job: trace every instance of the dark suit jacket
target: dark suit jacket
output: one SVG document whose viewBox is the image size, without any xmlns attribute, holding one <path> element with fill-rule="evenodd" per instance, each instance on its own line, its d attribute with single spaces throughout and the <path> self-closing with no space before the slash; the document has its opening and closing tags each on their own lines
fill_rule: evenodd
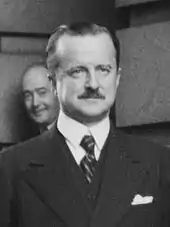
<svg viewBox="0 0 170 227">
<path fill-rule="evenodd" d="M 57 130 L 54 128 L 36 138 L 8 149 L 1 154 L 0 161 L 0 227 L 8 227 L 6 226 L 19 227 L 160 227 L 169 227 L 170 205 L 170 173 L 169 168 L 170 159 L 167 150 L 137 137 L 127 135 L 121 132 L 112 129 L 109 136 L 108 149 L 103 175 L 101 187 L 97 202 L 96 208 L 93 212 L 89 210 L 82 196 L 73 179 L 72 173 L 68 167 L 65 155 L 61 141 L 63 138 Z M 137 203 L 142 203 L 134 206 L 131 205 L 135 195 L 140 195 L 144 198 Z M 152 203 L 147 203 L 147 195 L 153 197 Z M 142 204 L 145 200 L 146 204 Z"/>
</svg>

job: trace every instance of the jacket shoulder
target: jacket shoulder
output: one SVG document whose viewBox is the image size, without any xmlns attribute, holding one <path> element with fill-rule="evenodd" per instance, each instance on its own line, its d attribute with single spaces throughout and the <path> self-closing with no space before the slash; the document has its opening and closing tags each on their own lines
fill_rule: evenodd
<svg viewBox="0 0 170 227">
<path fill-rule="evenodd" d="M 170 156 L 170 149 L 156 142 L 151 141 L 148 139 L 142 136 L 129 134 L 121 129 L 118 129 L 116 133 L 118 140 L 121 146 L 122 147 L 128 152 L 128 156 L 129 155 L 140 158 L 141 159 L 152 160 L 154 163 L 154 160 L 157 161 L 163 156 L 167 156 L 166 155 Z"/>
<path fill-rule="evenodd" d="M 41 160 L 42 157 L 46 155 L 49 149 L 55 141 L 55 145 L 56 144 L 58 139 L 59 141 L 60 137 L 56 131 L 48 131 L 38 136 L 24 142 L 18 143 L 20 144 L 15 145 L 3 150 L 0 154 L 0 168 L 18 169 L 19 168 L 21 169 L 26 167 L 28 163 L 32 160 Z"/>
</svg>

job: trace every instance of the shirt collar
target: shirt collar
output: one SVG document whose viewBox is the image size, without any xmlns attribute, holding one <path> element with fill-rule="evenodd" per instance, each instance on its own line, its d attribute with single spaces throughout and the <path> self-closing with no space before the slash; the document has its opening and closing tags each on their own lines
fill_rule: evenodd
<svg viewBox="0 0 170 227">
<path fill-rule="evenodd" d="M 100 150 L 102 149 L 105 142 L 108 136 L 110 128 L 110 124 L 109 117 L 107 117 L 105 118 L 97 124 L 89 128 L 89 129 L 95 140 L 96 144 L 96 145 L 99 149 Z"/>
<path fill-rule="evenodd" d="M 39 128 L 40 132 L 40 134 L 47 130 L 49 130 L 55 125 L 56 121 L 55 119 L 55 121 L 48 125 L 44 131 L 44 128 L 40 126 Z"/>
<path fill-rule="evenodd" d="M 64 114 L 63 111 L 60 110 L 58 119 L 57 126 L 58 130 L 62 133 L 64 137 L 68 140 L 76 147 L 80 144 L 81 141 L 83 136 L 87 134 L 88 134 L 88 130 L 86 126 L 77 121 L 76 121 L 73 119 Z"/>
<path fill-rule="evenodd" d="M 56 121 L 55 119 L 55 121 L 51 123 L 51 124 L 47 126 L 48 131 L 49 130 L 55 125 Z"/>
<path fill-rule="evenodd" d="M 110 124 L 109 117 L 107 117 L 100 122 L 95 125 L 91 127 L 88 127 L 73 119 L 65 115 L 61 109 L 60 111 L 57 124 L 57 126 L 58 130 L 62 133 L 64 137 L 76 147 L 79 146 L 81 141 L 84 136 L 89 134 L 93 135 L 94 138 L 96 143 L 96 146 L 101 150 L 104 144 L 109 133 L 110 128 Z"/>
</svg>

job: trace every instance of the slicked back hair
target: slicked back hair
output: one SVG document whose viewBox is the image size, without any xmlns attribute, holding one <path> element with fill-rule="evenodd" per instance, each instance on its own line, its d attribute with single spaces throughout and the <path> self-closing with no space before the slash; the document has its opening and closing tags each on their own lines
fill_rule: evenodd
<svg viewBox="0 0 170 227">
<path fill-rule="evenodd" d="M 95 24 L 90 23 L 86 22 L 79 22 L 68 25 L 62 25 L 56 28 L 56 30 L 51 36 L 49 39 L 46 50 L 47 52 L 47 65 L 49 70 L 53 75 L 59 64 L 59 60 L 57 54 L 57 45 L 60 38 L 65 35 L 76 36 L 95 35 L 101 34 L 104 33 L 108 34 L 112 41 L 115 48 L 116 54 L 116 61 L 117 69 L 119 68 L 120 54 L 120 45 L 115 33 L 116 32 L 110 32 L 106 27 Z"/>
</svg>

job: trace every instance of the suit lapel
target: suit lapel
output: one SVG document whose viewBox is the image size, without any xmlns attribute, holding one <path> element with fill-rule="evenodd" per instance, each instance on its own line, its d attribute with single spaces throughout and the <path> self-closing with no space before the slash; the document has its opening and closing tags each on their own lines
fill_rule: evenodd
<svg viewBox="0 0 170 227">
<path fill-rule="evenodd" d="M 45 138 L 46 141 L 40 145 L 39 149 L 42 153 L 41 158 L 33 160 L 29 163 L 28 169 L 24 172 L 23 176 L 26 183 L 32 187 L 39 198 L 43 201 L 45 205 L 51 209 L 65 222 L 66 226 L 72 226 L 77 227 L 82 226 L 86 226 L 89 217 L 89 213 L 84 205 L 82 196 L 76 187 L 72 178 L 71 172 L 68 168 L 67 162 L 63 150 L 62 152 L 63 146 L 62 139 L 64 143 L 65 143 L 62 137 L 56 129 L 51 132 L 51 138 Z M 50 134 L 48 131 L 47 134 Z"/>
<path fill-rule="evenodd" d="M 98 201 L 93 217 L 91 221 L 91 226 L 95 227 L 110 226 L 110 222 L 114 227 L 115 224 L 122 216 L 126 212 L 132 201 L 134 195 L 137 194 L 136 188 L 139 183 L 143 177 L 142 175 L 146 173 L 143 170 L 140 161 L 134 160 L 129 156 L 127 150 L 131 149 L 128 144 L 128 142 L 124 136 L 115 132 L 112 127 L 110 134 L 110 136 L 107 149 L 108 149 L 107 154 L 105 166 L 105 171 L 103 176 L 103 180 Z M 141 176 L 138 175 L 141 173 Z"/>
</svg>

